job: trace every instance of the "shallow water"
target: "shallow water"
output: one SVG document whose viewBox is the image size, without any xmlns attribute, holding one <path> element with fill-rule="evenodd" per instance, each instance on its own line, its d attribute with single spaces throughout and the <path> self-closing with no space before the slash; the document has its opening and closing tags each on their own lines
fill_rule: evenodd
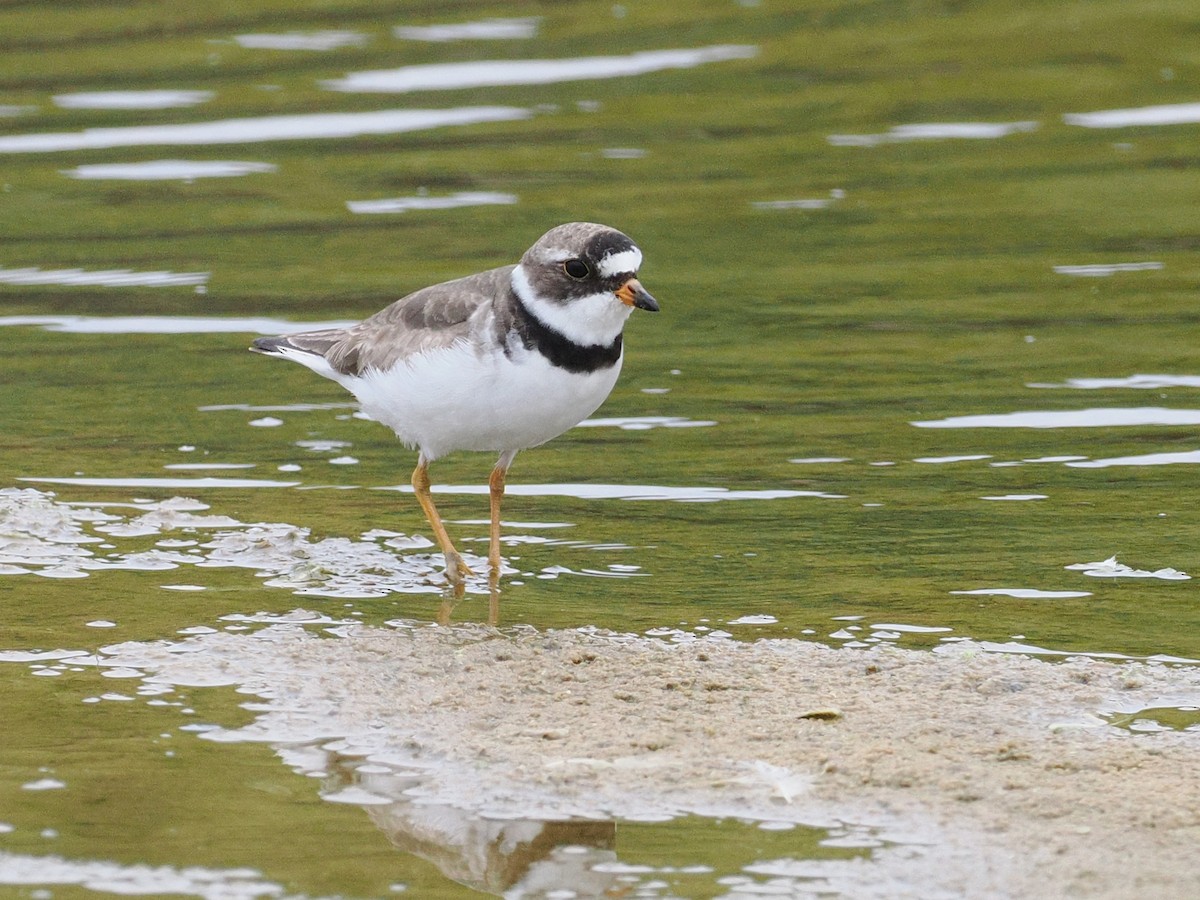
<svg viewBox="0 0 1200 900">
<path fill-rule="evenodd" d="M 1200 457 L 1195 251 L 1197 100 L 1186 60 L 1189 8 L 1136 14 L 1114 0 L 1030 24 L 999 1 L 931 13 L 910 5 L 702 3 L 690 12 L 569 4 L 520 20 L 483 7 L 462 18 L 261 0 L 234 11 L 94 5 L 85 12 L 26 6 L 0 11 L 0 151 L 5 159 L 0 227 L 0 418 L 0 585 L 5 607 L 5 746 L 0 752 L 0 880 L 73 896 L 71 885 L 137 882 L 142 862 L 159 867 L 152 888 L 211 896 L 464 894 L 428 856 L 399 854 L 354 805 L 325 803 L 266 746 L 219 746 L 164 720 L 154 700 L 62 658 L 20 655 L 162 639 L 198 628 L 255 629 L 301 606 L 334 623 L 434 619 L 443 600 L 439 566 L 407 483 L 413 460 L 381 427 L 357 417 L 335 384 L 243 350 L 254 335 L 354 321 L 420 285 L 511 262 L 546 227 L 574 218 L 608 222 L 632 234 L 647 255 L 642 277 L 664 312 L 631 319 L 623 379 L 594 420 L 515 462 L 506 510 L 502 625 L 612 628 L 682 641 L 715 634 L 925 647 L 970 638 L 1001 652 L 1200 659 L 1199 514 L 1189 492 Z M 733 896 L 755 860 L 818 859 L 822 836 L 701 820 L 615 828 L 642 895 Z M 460 456 L 434 465 L 439 501 L 468 560 L 486 556 L 486 457 Z M 252 717 L 232 688 L 193 689 L 178 715 L 232 728 Z M 486 583 L 475 583 L 453 613 L 458 622 L 487 617 Z M 700 858 L 690 851 L 710 839 L 734 850 Z"/>
</svg>

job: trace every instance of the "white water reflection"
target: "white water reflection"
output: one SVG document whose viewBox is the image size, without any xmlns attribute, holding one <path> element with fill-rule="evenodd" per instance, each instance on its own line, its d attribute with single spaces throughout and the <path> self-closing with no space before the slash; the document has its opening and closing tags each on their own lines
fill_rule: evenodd
<svg viewBox="0 0 1200 900">
<path fill-rule="evenodd" d="M 1067 462 L 1067 466 L 1075 468 L 1104 468 L 1122 466 L 1144 466 L 1186 464 L 1200 464 L 1200 451 L 1181 451 L 1177 452 L 1165 452 L 1131 456 Z"/>
<path fill-rule="evenodd" d="M 996 139 L 1017 133 L 1032 132 L 1039 127 L 1035 120 L 1006 123 L 969 122 L 963 123 L 924 123 L 895 126 L 885 133 L 856 135 L 836 134 L 828 136 L 827 141 L 834 146 L 851 146 L 874 147 L 884 144 L 917 141 L 959 139 L 975 140 Z"/>
<path fill-rule="evenodd" d="M 1140 262 L 1101 264 L 1069 265 L 1059 265 L 1053 266 L 1053 271 L 1059 274 L 1081 277 L 1107 277 L 1120 272 L 1153 271 L 1162 270 L 1164 266 L 1163 262 L 1151 261 Z"/>
<path fill-rule="evenodd" d="M 949 591 L 953 595 L 1004 596 L 1020 599 L 1061 599 L 1080 598 L 1093 596 L 1092 592 L 1080 591 L 1052 591 L 1036 589 L 1018 588 L 985 588 L 981 589 Z"/>
<path fill-rule="evenodd" d="M 18 481 L 33 483 L 99 487 L 191 489 L 226 488 L 282 488 L 299 486 L 302 482 L 211 477 L 191 478 L 141 477 L 37 477 L 17 477 Z"/>
<path fill-rule="evenodd" d="M 419 26 L 398 26 L 392 29 L 394 36 L 401 39 L 430 42 L 448 42 L 464 40 L 497 40 L 530 39 L 536 37 L 541 18 L 537 17 L 521 18 L 491 18 L 473 22 Z"/>
<path fill-rule="evenodd" d="M 686 428 L 715 426 L 717 422 L 709 420 L 694 420 L 683 417 L 663 416 L 630 416 L 626 417 L 604 417 L 590 418 L 580 423 L 575 427 L 615 427 L 624 430 L 648 430 L 656 428 Z"/>
<path fill-rule="evenodd" d="M 507 193 L 470 191 L 457 193 L 442 197 L 426 196 L 415 196 L 374 200 L 347 201 L 346 206 L 350 212 L 358 214 L 385 214 L 402 213 L 411 210 L 436 210 L 485 205 L 513 205 L 519 201 L 516 195 Z"/>
<path fill-rule="evenodd" d="M 231 404 L 208 405 L 196 407 L 200 411 L 281 412 L 296 412 L 319 411 L 352 408 L 356 408 L 357 404 L 352 402 L 343 403 L 300 403 L 271 405 Z M 331 446 L 349 446 L 349 442 L 337 441 L 321 441 L 320 444 Z M 318 443 L 314 442 L 299 441 L 296 445 L 303 446 Z"/>
<path fill-rule="evenodd" d="M 251 469 L 256 467 L 256 463 L 224 463 L 213 462 L 209 463 L 184 463 L 164 464 L 163 468 L 168 470 L 177 471 L 225 470 L 234 470 Z"/>
<path fill-rule="evenodd" d="M 55 95 L 53 101 L 57 107 L 68 109 L 133 110 L 156 110 L 191 107 L 208 102 L 215 97 L 215 92 L 204 90 L 129 90 L 123 91 L 83 92 Z"/>
<path fill-rule="evenodd" d="M 81 180 L 179 180 L 190 181 L 200 178 L 237 177 L 257 173 L 274 173 L 279 169 L 276 165 L 261 162 L 222 161 L 155 160 L 146 162 L 105 164 L 86 164 L 62 172 L 69 177 Z"/>
<path fill-rule="evenodd" d="M 954 630 L 947 626 L 923 626 L 900 623 L 874 623 L 870 627 L 875 630 L 881 630 L 913 634 L 939 634 L 952 632 Z"/>
<path fill-rule="evenodd" d="M 368 40 L 368 36 L 359 32 L 334 30 L 311 32 L 292 32 L 279 34 L 261 33 L 236 35 L 233 40 L 240 46 L 249 49 L 261 49 L 291 51 L 329 51 L 345 47 L 364 46 Z"/>
<path fill-rule="evenodd" d="M 1064 123 L 1090 128 L 1118 128 L 1136 126 L 1191 124 L 1200 122 L 1200 103 L 1185 103 L 1096 111 L 1085 113 L 1064 114 L 1063 119 Z"/>
<path fill-rule="evenodd" d="M 1151 407 L 1134 408 L 1103 408 L 1055 411 L 1025 411 L 1008 413 L 959 416 L 936 420 L 910 422 L 914 426 L 922 428 L 1033 428 L 1037 429 L 1148 426 L 1200 425 L 1200 410 Z"/>
<path fill-rule="evenodd" d="M 449 90 L 495 86 L 548 84 L 573 81 L 625 77 L 673 69 L 686 69 L 709 63 L 750 58 L 757 54 L 757 47 L 742 45 L 719 45 L 695 49 L 648 51 L 622 56 L 585 57 L 561 59 L 519 60 L 497 60 L 417 65 L 393 69 L 352 72 L 343 78 L 321 82 L 325 89 L 342 92 L 404 93 L 429 90 Z"/>
<path fill-rule="evenodd" d="M 19 134 L 0 137 L 0 153 L 37 153 L 139 146 L 171 145 L 178 146 L 210 145 L 317 139 L 341 139 L 369 135 L 386 135 L 460 125 L 521 120 L 532 116 L 528 110 L 512 107 L 485 106 L 435 110 L 415 110 L 399 109 L 363 112 L 298 114 L 221 120 L 205 122 L 86 129 L 79 132 Z"/>
<path fill-rule="evenodd" d="M 342 320 L 319 322 L 303 322 L 266 318 L 230 318 L 171 316 L 123 316 L 105 317 L 52 315 L 48 316 L 22 316 L 0 317 L 0 326 L 37 326 L 49 331 L 85 334 L 181 334 L 238 333 L 275 335 L 301 331 L 348 327 L 356 321 Z M 0 269 L 0 281 L 4 280 L 4 270 Z M 168 275 L 172 273 L 141 273 Z M 203 283 L 199 282 L 169 282 L 174 283 Z M 208 273 L 192 273 L 203 274 L 207 280 Z M 327 405 L 318 408 L 333 408 Z"/>
<path fill-rule="evenodd" d="M 913 462 L 925 464 L 942 464 L 969 461 L 977 461 L 993 458 L 989 454 L 971 454 L 969 455 L 959 455 L 939 457 L 922 457 L 914 458 Z"/>
<path fill-rule="evenodd" d="M 553 580 L 564 574 L 585 577 L 616 578 L 623 579 L 649 576 L 651 573 L 638 571 L 638 567 L 619 564 L 610 564 L 607 569 L 603 570 L 591 568 L 573 569 L 562 565 L 552 565 L 544 568 L 535 576 L 540 580 Z M 630 549 L 623 546 L 605 545 L 596 549 Z"/>
<path fill-rule="evenodd" d="M 806 210 L 819 210 L 828 208 L 836 202 L 836 198 L 812 198 L 808 199 L 777 200 L 769 201 L 755 201 L 751 203 L 752 208 L 762 210 L 791 210 L 795 209 Z"/>
<path fill-rule="evenodd" d="M 1067 388 L 1088 390 L 1101 389 L 1163 389 L 1173 387 L 1200 387 L 1200 376 L 1191 375 L 1143 374 L 1137 374 L 1120 378 L 1070 378 L 1061 383 L 1027 383 L 1026 387 L 1032 388 L 1053 389 Z"/>
<path fill-rule="evenodd" d="M 0 284 L 8 284 L 29 286 L 42 285 L 129 287 L 202 286 L 206 284 L 210 276 L 209 272 L 178 273 L 167 271 L 149 271 L 139 272 L 127 269 L 99 270 L 67 269 L 44 270 L 39 267 L 8 269 L 0 267 Z M 52 317 L 17 316 L 0 318 L 0 325 L 40 324 L 49 320 L 64 320 L 83 317 L 56 316 Z"/>
<path fill-rule="evenodd" d="M 562 483 L 558 484 L 508 484 L 505 493 L 510 496 L 563 497 L 590 500 L 668 501 L 701 503 L 727 501 L 786 499 L 804 497 L 831 499 L 845 499 L 845 495 L 808 491 L 782 490 L 737 490 L 708 486 L 669 486 Z M 436 485 L 431 489 L 435 493 L 458 494 L 487 494 L 489 490 L 486 485 Z M 380 489 L 412 492 L 411 485 L 388 486 Z"/>
</svg>

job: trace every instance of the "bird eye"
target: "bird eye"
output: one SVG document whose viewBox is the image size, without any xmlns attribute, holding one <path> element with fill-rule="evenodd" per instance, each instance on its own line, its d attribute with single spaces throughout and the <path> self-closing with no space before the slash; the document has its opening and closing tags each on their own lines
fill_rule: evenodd
<svg viewBox="0 0 1200 900">
<path fill-rule="evenodd" d="M 564 262 L 563 267 L 566 274 L 570 277 L 576 280 L 581 280 L 587 278 L 590 274 L 590 270 L 587 264 L 579 259 L 571 259 Z"/>
</svg>

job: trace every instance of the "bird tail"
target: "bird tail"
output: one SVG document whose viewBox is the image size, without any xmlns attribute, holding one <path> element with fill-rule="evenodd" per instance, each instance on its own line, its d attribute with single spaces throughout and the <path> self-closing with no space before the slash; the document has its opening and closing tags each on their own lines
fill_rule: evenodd
<svg viewBox="0 0 1200 900">
<path fill-rule="evenodd" d="M 272 337 L 262 337 L 255 339 L 249 349 L 252 351 L 268 355 L 291 356 L 298 353 L 310 354 L 323 357 L 337 343 L 346 336 L 343 330 L 325 330 Z"/>
<path fill-rule="evenodd" d="M 280 357 L 299 363 L 323 376 L 340 382 L 346 371 L 331 363 L 330 355 L 338 356 L 338 346 L 348 335 L 342 328 L 271 337 L 262 337 L 254 340 L 248 350 L 266 355 Z"/>
</svg>

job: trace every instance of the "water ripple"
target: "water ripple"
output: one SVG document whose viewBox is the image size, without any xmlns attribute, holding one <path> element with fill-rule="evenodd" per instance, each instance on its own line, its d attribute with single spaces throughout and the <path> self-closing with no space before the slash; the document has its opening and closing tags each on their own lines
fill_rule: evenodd
<svg viewBox="0 0 1200 900">
<path fill-rule="evenodd" d="M 629 55 L 527 60 L 491 60 L 406 66 L 394 69 L 351 72 L 343 78 L 324 81 L 321 85 L 329 90 L 343 92 L 403 93 L 431 90 L 446 90 L 496 86 L 545 84 L 632 76 L 666 70 L 691 68 L 707 63 L 751 58 L 757 54 L 757 47 L 742 45 L 718 45 L 694 49 L 678 49 L 637 52 Z"/>
</svg>

